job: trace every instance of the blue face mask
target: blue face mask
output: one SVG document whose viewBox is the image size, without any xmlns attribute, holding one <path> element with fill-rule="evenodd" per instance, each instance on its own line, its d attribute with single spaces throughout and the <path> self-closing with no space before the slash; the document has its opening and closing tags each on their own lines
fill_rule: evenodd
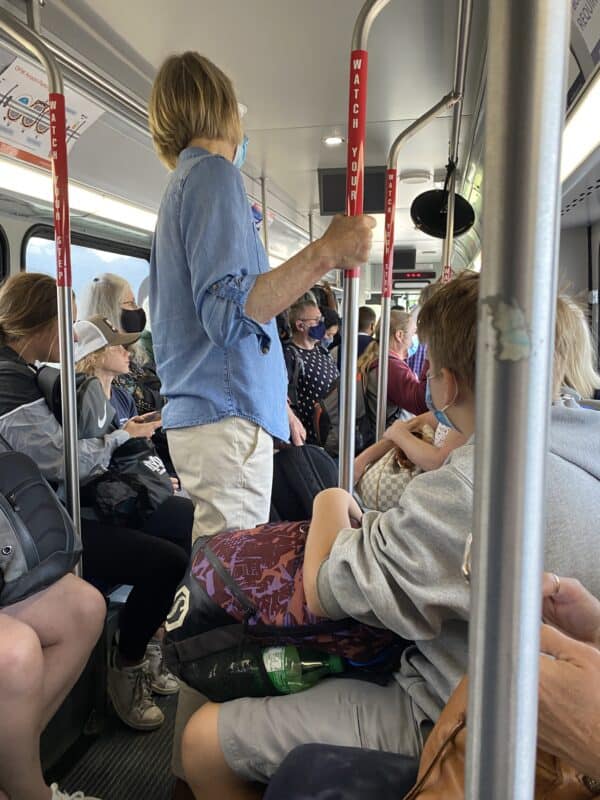
<svg viewBox="0 0 600 800">
<path fill-rule="evenodd" d="M 236 168 L 241 169 L 245 162 L 246 158 L 248 143 L 249 142 L 248 138 L 245 134 L 241 144 L 237 144 L 233 160 L 233 164 Z"/>
<path fill-rule="evenodd" d="M 326 349 L 328 349 L 331 344 L 332 344 L 334 337 L 330 337 L 324 336 L 321 340 L 321 345 Z"/>
<path fill-rule="evenodd" d="M 445 413 L 446 409 L 452 404 L 447 405 L 442 409 L 437 409 L 433 402 L 430 387 L 430 379 L 428 376 L 426 386 L 426 394 L 425 401 L 428 408 L 433 414 L 437 421 L 441 424 L 453 430 L 458 430 Z"/>
<path fill-rule="evenodd" d="M 319 341 L 323 338 L 326 332 L 326 327 L 324 322 L 321 322 L 316 325 L 309 328 L 308 331 L 309 338 Z"/>
<path fill-rule="evenodd" d="M 419 338 L 415 333 L 412 338 L 412 342 L 410 348 L 409 346 L 407 357 L 410 358 L 415 355 L 419 347 Z"/>
</svg>

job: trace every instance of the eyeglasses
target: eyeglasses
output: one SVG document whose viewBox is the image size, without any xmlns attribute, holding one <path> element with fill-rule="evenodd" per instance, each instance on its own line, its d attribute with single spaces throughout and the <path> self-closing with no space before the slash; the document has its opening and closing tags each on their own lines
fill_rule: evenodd
<svg viewBox="0 0 600 800">
<path fill-rule="evenodd" d="M 319 324 L 324 321 L 324 317 L 320 315 L 320 317 L 316 319 L 306 318 L 299 318 L 298 322 L 299 321 L 306 322 L 310 322 L 315 324 Z"/>
</svg>

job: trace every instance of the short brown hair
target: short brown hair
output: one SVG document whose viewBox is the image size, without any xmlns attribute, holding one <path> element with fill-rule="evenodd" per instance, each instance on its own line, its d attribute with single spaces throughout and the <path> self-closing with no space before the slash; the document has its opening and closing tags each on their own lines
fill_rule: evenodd
<svg viewBox="0 0 600 800">
<path fill-rule="evenodd" d="M 370 306 L 359 306 L 358 327 L 359 332 L 365 332 L 371 326 L 375 325 L 377 318 L 375 311 Z"/>
<path fill-rule="evenodd" d="M 57 290 L 55 279 L 42 273 L 24 272 L 8 278 L 0 288 L 0 345 L 36 333 L 58 318 Z"/>
<path fill-rule="evenodd" d="M 170 56 L 162 65 L 154 81 L 149 106 L 149 126 L 155 147 L 160 158 L 170 169 L 174 169 L 179 155 L 196 136 L 214 140 L 225 140 L 235 145 L 241 142 L 243 136 L 237 100 L 232 82 L 215 64 L 197 52 L 188 51 L 182 54 Z"/>
<path fill-rule="evenodd" d="M 419 313 L 417 330 L 420 339 L 428 345 L 430 355 L 436 369 L 446 368 L 453 372 L 460 381 L 468 386 L 471 391 L 475 390 L 477 321 L 478 309 L 479 275 L 471 271 L 464 271 L 458 277 L 439 287 L 424 304 Z"/>
</svg>

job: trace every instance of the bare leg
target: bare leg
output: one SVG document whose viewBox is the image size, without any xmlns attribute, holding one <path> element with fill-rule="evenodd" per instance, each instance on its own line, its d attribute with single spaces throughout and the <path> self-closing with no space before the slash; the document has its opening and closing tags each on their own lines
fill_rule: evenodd
<svg viewBox="0 0 600 800">
<path fill-rule="evenodd" d="M 0 613 L 0 784 L 9 797 L 24 800 L 48 800 L 51 792 L 43 779 L 39 757 L 39 739 L 42 722 L 44 657 L 39 639 L 32 629 L 19 621 Z"/>
<path fill-rule="evenodd" d="M 94 587 L 72 575 L 67 575 L 47 589 L 15 607 L 8 612 L 30 627 L 37 635 L 43 649 L 44 665 L 43 682 L 42 731 L 48 723 L 78 679 L 101 632 L 106 612 L 105 600 Z"/>
<path fill-rule="evenodd" d="M 204 705 L 192 716 L 185 729 L 182 741 L 182 759 L 186 778 L 197 800 L 261 800 L 265 787 L 247 782 L 236 776 L 227 765 L 220 746 L 218 731 L 218 721 L 219 705 L 209 702 Z"/>
<path fill-rule="evenodd" d="M 100 632 L 105 614 L 104 599 L 94 588 L 69 574 L 46 590 L 23 602 L 2 610 L 0 614 L 0 785 L 10 798 L 22 800 L 48 800 L 50 792 L 42 777 L 39 755 L 39 735 L 64 699 L 79 675 Z"/>
</svg>

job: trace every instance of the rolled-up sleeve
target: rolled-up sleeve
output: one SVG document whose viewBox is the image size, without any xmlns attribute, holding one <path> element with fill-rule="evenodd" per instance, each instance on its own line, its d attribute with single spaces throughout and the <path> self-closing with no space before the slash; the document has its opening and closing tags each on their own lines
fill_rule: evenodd
<svg viewBox="0 0 600 800">
<path fill-rule="evenodd" d="M 258 337 L 260 349 L 268 349 L 272 343 L 267 328 L 245 314 L 246 302 L 259 274 L 256 239 L 247 199 L 239 171 L 224 158 L 212 157 L 201 161 L 189 172 L 181 195 L 180 226 L 190 272 L 193 297 L 198 317 L 210 341 L 218 347 L 231 347 L 243 337 L 254 335 Z"/>
</svg>

